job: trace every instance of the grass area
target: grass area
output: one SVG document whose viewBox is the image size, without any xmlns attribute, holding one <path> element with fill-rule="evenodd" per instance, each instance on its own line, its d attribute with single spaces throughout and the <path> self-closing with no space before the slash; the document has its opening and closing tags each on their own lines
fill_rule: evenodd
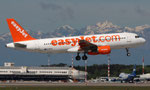
<svg viewBox="0 0 150 90">
<path fill-rule="evenodd" d="M 17 87 L 13 86 L 15 87 L 0 87 L 0 90 L 150 90 L 150 86 L 148 87 L 138 87 L 140 86 L 135 87 L 123 86 L 58 86 L 44 87 L 25 87 L 17 86 L 19 87 L 15 86 Z"/>
</svg>

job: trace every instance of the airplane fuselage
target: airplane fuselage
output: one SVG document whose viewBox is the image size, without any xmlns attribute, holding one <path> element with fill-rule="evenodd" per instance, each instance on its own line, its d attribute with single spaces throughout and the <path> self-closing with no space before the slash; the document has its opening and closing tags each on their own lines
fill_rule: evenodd
<svg viewBox="0 0 150 90">
<path fill-rule="evenodd" d="M 12 35 L 13 43 L 6 44 L 6 47 L 11 48 L 27 51 L 33 52 L 48 53 L 71 53 L 75 52 L 77 53 L 76 60 L 80 60 L 81 58 L 79 54 L 81 53 L 81 52 L 85 54 L 82 56 L 82 60 L 87 60 L 88 56 L 87 58 L 86 54 L 91 55 L 95 55 L 102 54 L 104 55 L 109 54 L 111 53 L 111 49 L 115 49 L 126 48 L 127 54 L 127 56 L 130 56 L 129 49 L 129 48 L 133 48 L 144 44 L 146 40 L 143 38 L 134 33 L 118 33 L 106 34 L 88 35 L 75 36 L 65 37 L 52 38 L 40 39 L 36 39 L 32 37 L 13 19 L 7 19 L 8 26 Z"/>
<path fill-rule="evenodd" d="M 59 53 L 76 52 L 81 52 L 83 51 L 78 51 L 79 47 L 80 49 L 78 42 L 79 44 L 79 40 L 85 40 L 89 42 L 98 46 L 103 46 L 108 45 L 112 48 L 111 49 L 130 48 L 133 48 L 144 44 L 145 43 L 145 39 L 141 37 L 134 33 L 128 33 L 124 32 L 126 33 L 118 33 L 106 34 L 88 35 L 75 36 L 69 37 L 50 38 L 45 39 L 41 39 L 25 41 L 18 42 L 12 43 L 7 44 L 6 46 L 12 48 L 20 49 L 22 50 L 34 52 L 49 53 Z M 25 45 L 25 47 L 23 48 L 19 47 L 15 47 L 15 43 Z"/>
</svg>

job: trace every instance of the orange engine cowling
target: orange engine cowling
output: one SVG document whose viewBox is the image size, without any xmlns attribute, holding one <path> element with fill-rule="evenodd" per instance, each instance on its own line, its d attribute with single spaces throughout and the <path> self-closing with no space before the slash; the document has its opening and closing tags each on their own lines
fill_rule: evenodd
<svg viewBox="0 0 150 90">
<path fill-rule="evenodd" d="M 98 49 L 99 54 L 107 54 L 111 53 L 111 49 L 110 46 L 99 46 Z"/>
<path fill-rule="evenodd" d="M 88 52 L 89 55 L 94 55 L 103 54 L 107 54 L 111 53 L 111 49 L 110 46 L 100 46 L 96 49 L 99 49 L 97 51 L 99 52 Z"/>
</svg>

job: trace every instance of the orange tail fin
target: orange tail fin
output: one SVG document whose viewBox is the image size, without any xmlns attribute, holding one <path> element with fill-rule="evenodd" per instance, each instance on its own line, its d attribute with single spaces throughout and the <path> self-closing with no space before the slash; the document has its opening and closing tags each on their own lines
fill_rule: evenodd
<svg viewBox="0 0 150 90">
<path fill-rule="evenodd" d="M 7 19 L 7 21 L 12 37 L 14 42 L 25 41 L 32 40 L 36 40 L 36 39 L 31 37 L 18 23 L 13 19 Z"/>
</svg>

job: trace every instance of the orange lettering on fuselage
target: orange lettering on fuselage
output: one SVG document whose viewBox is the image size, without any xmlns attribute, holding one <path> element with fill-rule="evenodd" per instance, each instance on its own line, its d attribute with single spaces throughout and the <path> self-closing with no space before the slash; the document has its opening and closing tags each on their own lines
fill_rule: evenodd
<svg viewBox="0 0 150 90">
<path fill-rule="evenodd" d="M 91 42 L 91 38 L 90 37 L 86 37 L 85 40 L 89 42 Z"/>
<path fill-rule="evenodd" d="M 81 40 L 84 40 L 84 36 L 80 36 Z"/>
<path fill-rule="evenodd" d="M 92 38 L 94 43 L 98 42 L 96 40 L 97 37 L 95 36 L 90 37 Z"/>
<path fill-rule="evenodd" d="M 65 39 L 66 45 L 70 45 L 71 43 L 70 39 Z"/>
<path fill-rule="evenodd" d="M 100 36 L 99 38 L 99 42 L 105 42 L 104 37 L 105 36 Z"/>
<path fill-rule="evenodd" d="M 76 38 L 76 42 L 78 42 L 79 44 L 80 39 L 78 38 Z"/>
<path fill-rule="evenodd" d="M 89 42 L 92 42 L 93 40 L 93 43 L 102 42 L 109 42 L 113 41 L 111 42 L 116 41 L 120 41 L 120 35 L 108 35 L 106 36 L 100 36 L 98 37 L 94 36 L 84 38 L 86 37 L 83 36 L 81 36 L 78 38 L 64 39 L 52 40 L 51 43 L 53 46 L 61 45 L 59 46 L 63 45 L 67 45 L 76 46 L 77 44 L 77 42 L 78 44 L 80 40 L 85 40 Z M 96 40 L 99 39 L 99 41 Z"/>
<path fill-rule="evenodd" d="M 105 39 L 108 43 L 109 42 L 111 41 L 111 36 L 106 36 Z"/>
<path fill-rule="evenodd" d="M 64 45 L 64 40 L 63 39 L 59 39 L 58 41 L 58 45 Z"/>
<path fill-rule="evenodd" d="M 72 42 L 71 46 L 75 46 L 77 42 L 76 41 L 73 37 L 72 39 L 71 39 L 73 43 Z"/>
<path fill-rule="evenodd" d="M 57 46 L 57 40 L 52 40 L 51 43 L 53 46 Z"/>
<path fill-rule="evenodd" d="M 113 35 L 110 37 L 112 37 L 112 41 L 115 39 L 116 42 L 119 38 L 119 42 L 120 40 L 120 35 Z"/>
</svg>

